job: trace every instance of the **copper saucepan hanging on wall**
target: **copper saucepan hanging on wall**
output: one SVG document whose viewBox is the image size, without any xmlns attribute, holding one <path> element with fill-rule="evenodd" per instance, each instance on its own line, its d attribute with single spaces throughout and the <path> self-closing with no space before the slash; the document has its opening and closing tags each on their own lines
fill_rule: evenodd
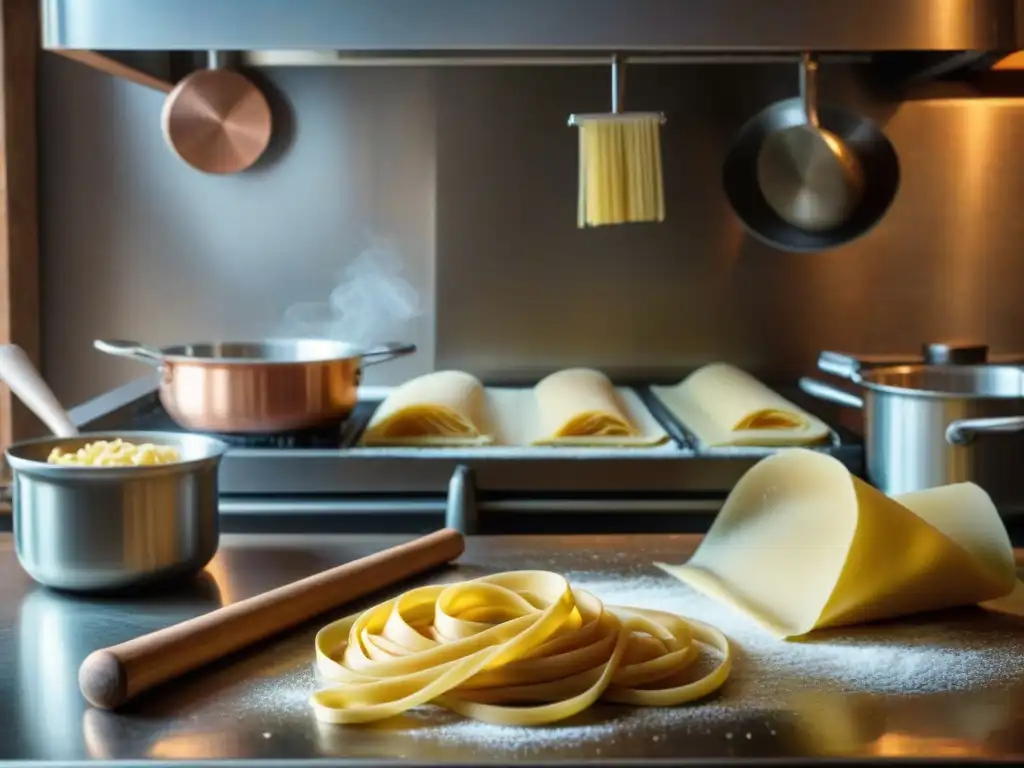
<svg viewBox="0 0 1024 768">
<path fill-rule="evenodd" d="M 211 50 L 207 69 L 195 71 L 183 78 L 167 96 L 162 112 L 162 128 L 166 141 L 174 152 L 192 167 L 210 174 L 230 174 L 248 169 L 263 155 L 270 141 L 272 129 L 271 109 L 263 93 L 246 77 L 223 66 L 222 58 L 218 52 Z"/>
</svg>

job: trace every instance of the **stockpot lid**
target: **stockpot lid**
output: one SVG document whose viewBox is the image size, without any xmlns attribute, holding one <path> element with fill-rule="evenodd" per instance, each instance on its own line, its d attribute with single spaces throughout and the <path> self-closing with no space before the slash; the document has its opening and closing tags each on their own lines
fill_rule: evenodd
<svg viewBox="0 0 1024 768">
<path fill-rule="evenodd" d="M 871 391 L 918 397 L 969 399 L 1013 399 L 1024 398 L 1024 368 L 1015 366 L 981 365 L 901 365 L 860 370 L 856 377 L 857 382 Z"/>
</svg>

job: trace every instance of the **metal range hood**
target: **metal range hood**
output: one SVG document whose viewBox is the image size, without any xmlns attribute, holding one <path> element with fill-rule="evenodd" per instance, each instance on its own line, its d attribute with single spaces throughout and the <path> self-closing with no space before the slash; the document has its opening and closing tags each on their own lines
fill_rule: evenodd
<svg viewBox="0 0 1024 768">
<path fill-rule="evenodd" d="M 41 0 L 44 47 L 51 50 L 162 51 L 198 50 L 343 52 L 347 54 L 419 54 L 514 53 L 526 56 L 556 53 L 623 51 L 708 53 L 713 52 L 831 51 L 906 52 L 1012 51 L 1018 48 L 1017 24 L 1020 13 L 1017 0 Z"/>
</svg>

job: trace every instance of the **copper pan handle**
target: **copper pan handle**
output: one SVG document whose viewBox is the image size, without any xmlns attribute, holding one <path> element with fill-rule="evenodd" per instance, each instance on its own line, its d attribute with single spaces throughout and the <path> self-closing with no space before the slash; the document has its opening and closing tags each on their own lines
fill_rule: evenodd
<svg viewBox="0 0 1024 768">
<path fill-rule="evenodd" d="M 163 354 L 157 348 L 134 341 L 120 340 L 95 340 L 93 344 L 95 349 L 110 355 L 131 359 L 158 367 L 162 365 L 165 361 Z"/>
<path fill-rule="evenodd" d="M 364 366 L 382 363 L 396 358 L 414 353 L 417 345 L 409 343 L 393 342 L 388 342 L 376 346 L 362 353 L 361 358 Z"/>
</svg>

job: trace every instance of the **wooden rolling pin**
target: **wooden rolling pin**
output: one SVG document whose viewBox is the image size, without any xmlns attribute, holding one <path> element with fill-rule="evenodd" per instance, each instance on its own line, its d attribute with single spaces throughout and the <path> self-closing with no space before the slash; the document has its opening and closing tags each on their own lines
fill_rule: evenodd
<svg viewBox="0 0 1024 768">
<path fill-rule="evenodd" d="M 126 642 L 93 652 L 83 662 L 79 671 L 79 686 L 86 699 L 97 708 L 114 709 L 146 690 L 313 618 L 320 614 L 457 558 L 464 551 L 464 540 L 459 532 L 447 528 L 414 540 L 322 572 Z"/>
</svg>

